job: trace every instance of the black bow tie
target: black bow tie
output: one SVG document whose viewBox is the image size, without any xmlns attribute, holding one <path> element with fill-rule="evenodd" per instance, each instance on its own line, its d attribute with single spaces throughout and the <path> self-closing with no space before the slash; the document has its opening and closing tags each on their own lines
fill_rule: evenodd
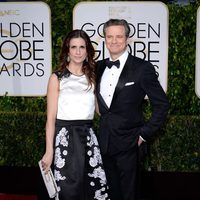
<svg viewBox="0 0 200 200">
<path fill-rule="evenodd" d="M 106 62 L 106 66 L 109 68 L 111 68 L 113 65 L 117 67 L 118 69 L 120 66 L 120 61 L 119 60 L 113 61 L 111 61 L 107 60 Z"/>
</svg>

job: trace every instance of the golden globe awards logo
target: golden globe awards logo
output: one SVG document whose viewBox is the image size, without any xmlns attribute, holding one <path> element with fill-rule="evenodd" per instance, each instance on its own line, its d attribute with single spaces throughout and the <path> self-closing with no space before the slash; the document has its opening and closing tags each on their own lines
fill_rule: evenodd
<svg viewBox="0 0 200 200">
<path fill-rule="evenodd" d="M 0 90 L 0 95 L 5 95 L 22 96 L 42 96 L 46 94 L 47 83 L 51 72 L 51 39 L 50 16 L 50 11 L 47 5 L 41 2 L 39 3 L 0 3 L 0 77 L 0 84 L 4 86 Z M 34 15 L 37 11 L 38 15 Z"/>
<path fill-rule="evenodd" d="M 21 24 L 17 23 L 10 23 L 8 24 L 0 23 L 0 36 L 2 41 L 0 45 L 0 57 L 5 61 L 2 64 L 0 71 L 0 75 L 3 74 L 9 76 L 24 76 L 24 77 L 36 75 L 37 76 L 44 76 L 44 65 L 42 61 L 44 60 L 44 49 L 42 48 L 44 41 L 44 23 L 39 24 L 37 25 L 33 23 L 28 22 L 24 23 Z"/>
<path fill-rule="evenodd" d="M 139 23 L 133 24 L 134 23 L 129 23 L 129 24 L 131 31 L 129 38 L 128 51 L 133 55 L 149 61 L 157 68 L 159 68 L 159 60 L 156 55 L 160 53 L 160 49 L 161 25 L 160 23 L 154 24 L 153 24 L 142 22 Z M 99 24 L 95 30 L 95 24 L 91 23 L 86 23 L 82 25 L 81 29 L 83 29 L 89 36 L 92 39 L 94 35 L 97 35 L 97 37 L 104 39 L 103 32 L 103 27 L 104 23 Z M 109 55 L 106 54 L 105 40 L 97 40 L 99 41 L 92 40 L 92 42 L 96 50 L 96 60 L 105 58 Z"/>
<path fill-rule="evenodd" d="M 129 39 L 128 51 L 133 55 L 149 61 L 154 65 L 159 75 L 159 80 L 165 92 L 167 89 L 168 63 L 168 9 L 166 5 L 160 2 L 79 2 L 75 7 L 73 11 L 73 28 L 76 29 L 76 28 L 83 29 L 89 36 L 95 48 L 96 52 L 96 59 L 99 60 L 103 59 L 109 56 L 108 52 L 106 48 L 103 33 L 103 26 L 105 22 L 109 19 L 113 18 L 124 19 L 129 23 L 131 29 L 131 33 Z"/>
</svg>

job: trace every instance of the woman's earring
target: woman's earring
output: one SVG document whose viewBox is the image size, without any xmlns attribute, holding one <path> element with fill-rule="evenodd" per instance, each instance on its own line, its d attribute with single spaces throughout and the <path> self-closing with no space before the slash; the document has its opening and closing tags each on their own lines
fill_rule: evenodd
<svg viewBox="0 0 200 200">
<path fill-rule="evenodd" d="M 70 62 L 70 57 L 68 55 L 66 60 L 68 61 L 66 62 Z"/>
<path fill-rule="evenodd" d="M 86 57 L 85 61 L 88 62 L 88 57 Z"/>
</svg>

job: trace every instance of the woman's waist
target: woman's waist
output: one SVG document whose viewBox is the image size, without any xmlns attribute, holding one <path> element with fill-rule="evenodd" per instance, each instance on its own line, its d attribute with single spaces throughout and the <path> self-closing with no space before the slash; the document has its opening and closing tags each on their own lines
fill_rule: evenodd
<svg viewBox="0 0 200 200">
<path fill-rule="evenodd" d="M 70 120 L 56 119 L 56 126 L 84 126 L 82 125 L 86 126 L 91 127 L 93 126 L 93 120 L 91 119 L 82 119 L 74 120 Z"/>
</svg>

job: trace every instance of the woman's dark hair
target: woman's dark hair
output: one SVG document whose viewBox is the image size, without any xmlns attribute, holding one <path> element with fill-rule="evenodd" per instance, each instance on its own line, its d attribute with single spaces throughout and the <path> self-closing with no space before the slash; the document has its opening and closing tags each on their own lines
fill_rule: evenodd
<svg viewBox="0 0 200 200">
<path fill-rule="evenodd" d="M 66 66 L 70 65 L 69 64 L 68 57 L 70 47 L 70 43 L 71 39 L 76 38 L 82 38 L 85 42 L 86 43 L 87 59 L 84 60 L 82 68 L 83 73 L 85 74 L 88 80 L 90 86 L 92 86 L 92 84 L 95 84 L 95 70 L 96 64 L 94 60 L 95 52 L 94 48 L 91 42 L 89 37 L 86 33 L 86 32 L 82 30 L 77 29 L 72 31 L 65 37 L 63 43 L 59 59 L 58 71 L 62 73 L 60 74 L 64 74 L 66 71 Z M 69 71 L 68 72 L 69 74 Z"/>
<path fill-rule="evenodd" d="M 111 19 L 106 22 L 105 23 L 103 27 L 103 33 L 105 37 L 106 33 L 106 28 L 110 27 L 111 26 L 124 26 L 125 30 L 126 39 L 127 37 L 128 39 L 130 32 L 130 27 L 127 21 L 123 19 Z"/>
</svg>

